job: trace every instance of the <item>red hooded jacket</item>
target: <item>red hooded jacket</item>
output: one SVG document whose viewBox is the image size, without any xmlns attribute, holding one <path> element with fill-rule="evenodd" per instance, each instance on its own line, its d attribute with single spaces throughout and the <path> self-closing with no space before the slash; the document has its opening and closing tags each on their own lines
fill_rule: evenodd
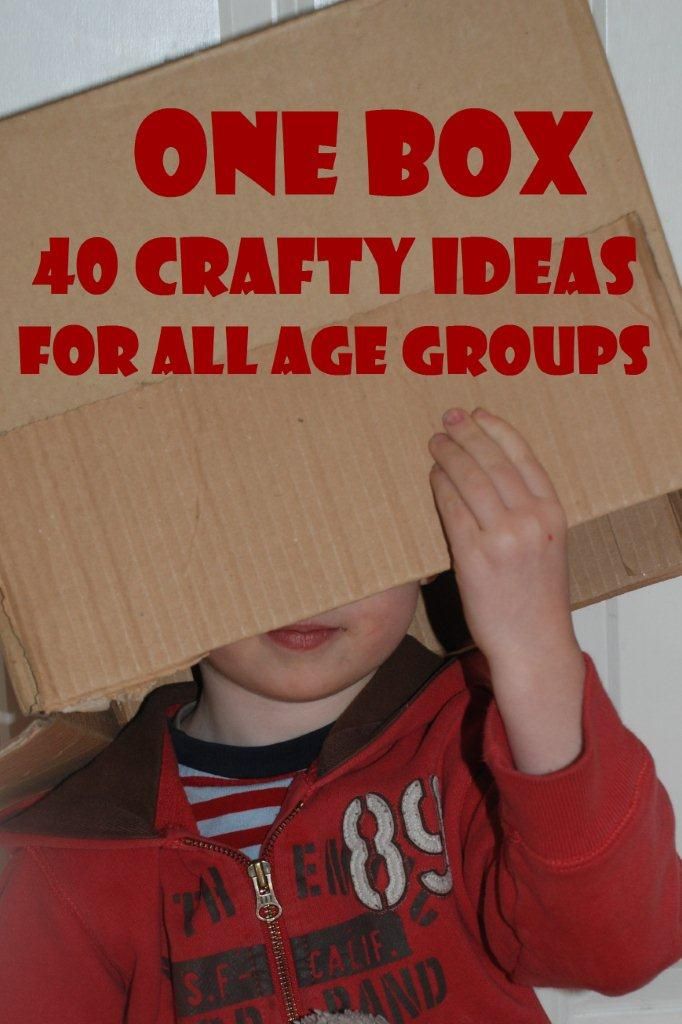
<svg viewBox="0 0 682 1024">
<path fill-rule="evenodd" d="M 585 655 L 584 748 L 577 762 L 549 776 L 530 776 L 515 770 L 503 726 L 491 694 L 484 660 L 478 651 L 444 662 L 407 636 L 331 730 L 317 762 L 295 779 L 256 863 L 236 850 L 201 838 L 181 785 L 166 723 L 170 713 L 195 696 L 194 685 L 163 687 L 150 695 L 138 716 L 103 753 L 41 800 L 4 822 L 4 842 L 19 848 L 5 874 L 0 911 L 0 986 L 3 1020 L 10 1024 L 263 1024 L 293 1021 L 314 1009 L 340 1012 L 347 1008 L 384 1017 L 393 1024 L 538 1024 L 547 1020 L 531 986 L 587 987 L 612 994 L 638 988 L 680 956 L 680 864 L 675 852 L 673 813 L 646 747 L 620 723 L 589 659 Z"/>
</svg>

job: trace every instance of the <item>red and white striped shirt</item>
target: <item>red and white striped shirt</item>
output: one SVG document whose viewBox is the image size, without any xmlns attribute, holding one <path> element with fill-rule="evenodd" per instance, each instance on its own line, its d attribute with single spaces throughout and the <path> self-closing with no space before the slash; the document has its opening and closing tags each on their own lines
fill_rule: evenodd
<svg viewBox="0 0 682 1024">
<path fill-rule="evenodd" d="M 294 775 L 307 769 L 317 757 L 333 723 L 315 731 L 275 744 L 257 747 L 240 747 L 203 741 L 190 736 L 180 728 L 183 719 L 189 711 L 188 707 L 180 710 L 169 726 L 185 794 L 193 810 L 199 834 L 240 850 L 252 860 L 258 859 L 263 842 L 278 814 Z"/>
<path fill-rule="evenodd" d="M 258 859 L 262 844 L 283 803 L 288 788 L 293 778 L 293 773 L 264 779 L 228 778 L 203 772 L 180 763 L 179 772 L 187 798 L 193 809 L 199 831 L 202 836 L 211 838 L 240 850 L 252 860 Z"/>
</svg>

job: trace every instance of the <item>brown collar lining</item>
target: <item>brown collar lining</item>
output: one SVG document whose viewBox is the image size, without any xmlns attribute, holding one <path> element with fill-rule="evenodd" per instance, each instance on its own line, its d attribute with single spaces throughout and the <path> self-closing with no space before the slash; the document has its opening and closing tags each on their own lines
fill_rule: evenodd
<svg viewBox="0 0 682 1024">
<path fill-rule="evenodd" d="M 389 657 L 376 671 L 366 686 L 338 719 L 324 743 L 319 759 L 319 776 L 327 774 L 375 738 L 423 686 L 428 679 L 444 664 L 444 660 L 408 634 Z"/>
</svg>

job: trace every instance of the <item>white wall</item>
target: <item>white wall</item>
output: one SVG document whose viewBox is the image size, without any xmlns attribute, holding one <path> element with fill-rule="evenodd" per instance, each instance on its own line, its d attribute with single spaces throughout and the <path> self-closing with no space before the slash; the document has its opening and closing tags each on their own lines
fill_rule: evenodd
<svg viewBox="0 0 682 1024">
<path fill-rule="evenodd" d="M 220 41 L 220 22 L 216 0 L 162 0 L 47 0 L 40 2 L 21 0 L 0 0 L 0 115 L 17 111 L 189 53 Z"/>
<path fill-rule="evenodd" d="M 624 721 L 649 747 L 676 809 L 678 848 L 682 847 L 682 750 L 679 743 L 682 718 L 682 578 L 632 592 L 575 613 L 574 620 L 580 642 L 593 656 Z M 682 2 L 676 0 L 591 0 L 591 6 L 678 271 L 682 265 L 682 194 L 680 190 L 680 161 L 682 154 Z M 682 1020 L 682 965 L 666 971 L 647 987 L 628 996 L 612 999 L 589 993 L 572 994 L 546 991 L 540 995 L 554 1024 L 671 1024 Z"/>
<path fill-rule="evenodd" d="M 164 0 L 54 0 L 40 5 L 19 0 L 0 0 L 0 114 L 8 113 L 218 42 L 222 38 L 340 0 Z M 682 578 L 644 589 L 575 613 L 575 625 L 581 643 L 592 655 L 626 723 L 648 744 L 676 808 L 682 821 L 682 755 L 679 744 L 682 711 L 682 583 Z M 682 0 L 590 0 L 677 266 L 682 265 L 682 194 L 680 190 L 682 90 Z M 611 1000 L 588 993 L 541 992 L 541 997 L 554 1024 L 616 1024 L 673 1024 L 682 1020 L 682 966 L 668 971 L 639 993 Z"/>
</svg>

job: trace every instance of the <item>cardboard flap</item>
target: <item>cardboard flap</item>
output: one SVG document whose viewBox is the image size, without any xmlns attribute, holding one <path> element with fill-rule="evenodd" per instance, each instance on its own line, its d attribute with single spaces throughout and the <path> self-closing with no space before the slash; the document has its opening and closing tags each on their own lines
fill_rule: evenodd
<svg viewBox="0 0 682 1024">
<path fill-rule="evenodd" d="M 593 602 L 595 593 L 602 597 L 614 596 L 653 582 L 671 578 L 682 574 L 682 492 L 678 491 L 611 514 L 589 523 L 578 526 L 570 533 L 571 592 L 574 608 Z"/>
<path fill-rule="evenodd" d="M 60 715 L 31 722 L 16 738 L 0 750 L 0 809 L 49 789 L 90 760 L 112 740 L 120 727 L 112 712 L 97 714 L 77 714 L 69 716 Z"/>
</svg>

